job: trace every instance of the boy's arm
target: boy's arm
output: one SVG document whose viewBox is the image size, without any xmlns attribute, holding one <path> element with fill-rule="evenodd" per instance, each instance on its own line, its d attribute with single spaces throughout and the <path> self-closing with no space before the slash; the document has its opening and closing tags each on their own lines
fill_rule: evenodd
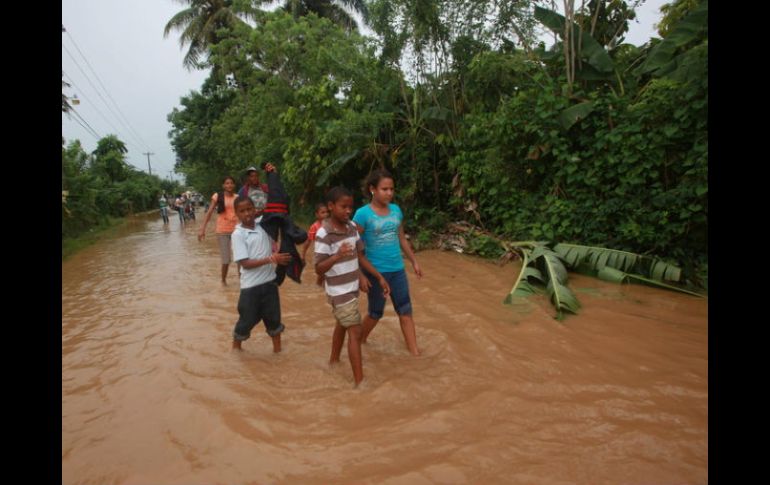
<svg viewBox="0 0 770 485">
<path fill-rule="evenodd" d="M 330 255 L 316 252 L 316 273 L 319 275 L 324 275 L 331 267 L 342 259 L 353 254 L 353 247 L 348 243 L 344 243 L 340 247 L 337 253 Z"/>
<path fill-rule="evenodd" d="M 284 265 L 289 263 L 291 259 L 291 255 L 287 253 L 276 253 L 264 258 L 252 259 L 248 257 L 248 249 L 243 235 L 234 231 L 231 237 L 233 252 L 233 260 L 245 269 L 251 269 L 268 264 L 279 264 Z"/>
<path fill-rule="evenodd" d="M 272 264 L 287 265 L 291 260 L 291 255 L 288 253 L 272 253 L 268 258 L 250 259 L 246 259 L 236 260 L 237 263 L 240 264 L 242 268 L 249 269 L 255 268 L 267 264 Z"/>
</svg>

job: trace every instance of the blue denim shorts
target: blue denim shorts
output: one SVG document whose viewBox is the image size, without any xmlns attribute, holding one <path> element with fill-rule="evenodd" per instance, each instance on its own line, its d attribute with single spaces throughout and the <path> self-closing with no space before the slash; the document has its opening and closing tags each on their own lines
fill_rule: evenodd
<svg viewBox="0 0 770 485">
<path fill-rule="evenodd" d="M 408 282 L 405 270 L 402 270 L 394 272 L 381 272 L 382 275 L 390 287 L 391 292 L 390 297 L 397 315 L 412 315 L 412 307 L 409 292 Z M 382 317 L 384 311 L 385 301 L 383 294 L 383 289 L 375 278 L 367 273 L 365 273 L 371 284 L 368 294 L 368 313 L 371 318 L 378 320 Z"/>
</svg>

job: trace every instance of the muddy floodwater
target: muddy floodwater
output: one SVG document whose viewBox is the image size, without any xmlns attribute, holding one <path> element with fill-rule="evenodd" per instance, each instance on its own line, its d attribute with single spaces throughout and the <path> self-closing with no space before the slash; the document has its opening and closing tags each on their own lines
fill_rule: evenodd
<svg viewBox="0 0 770 485">
<path fill-rule="evenodd" d="M 518 261 L 504 266 L 462 254 L 432 250 L 416 253 L 425 275 L 419 281 L 407 265 L 421 357 L 408 355 L 391 303 L 363 349 L 365 382 L 355 391 L 345 348 L 340 365 L 328 367 L 333 318 L 321 289 L 307 270 L 301 285 L 287 279 L 280 288 L 284 325 L 283 352 L 275 355 L 261 323 L 238 354 L 229 350 L 239 292 L 235 267 L 231 267 L 228 287 L 220 286 L 217 241 L 212 232 L 200 243 L 196 237 L 202 217 L 182 228 L 174 216 L 166 229 L 156 213 L 136 217 L 115 235 L 87 248 L 62 263 L 62 484 L 405 484 L 704 484 L 708 482 L 708 300 L 643 286 L 616 285 L 571 273 L 570 284 L 582 305 L 581 313 L 560 323 L 553 319 L 554 310 L 542 296 L 502 305 L 520 266 Z"/>
</svg>

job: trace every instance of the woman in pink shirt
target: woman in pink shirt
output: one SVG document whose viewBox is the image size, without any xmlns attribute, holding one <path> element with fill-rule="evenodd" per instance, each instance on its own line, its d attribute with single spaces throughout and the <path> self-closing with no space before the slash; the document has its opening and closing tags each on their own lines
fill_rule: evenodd
<svg viewBox="0 0 770 485">
<path fill-rule="evenodd" d="M 218 214 L 216 224 L 216 233 L 219 245 L 221 260 L 221 283 L 226 286 L 226 279 L 228 272 L 229 265 L 232 260 L 231 253 L 231 235 L 238 221 L 234 208 L 235 192 L 235 181 L 233 177 L 225 176 L 222 185 L 223 191 L 212 194 L 211 203 L 207 212 L 202 226 L 199 231 L 198 240 L 201 241 L 205 238 L 205 233 L 206 227 L 215 209 Z"/>
</svg>

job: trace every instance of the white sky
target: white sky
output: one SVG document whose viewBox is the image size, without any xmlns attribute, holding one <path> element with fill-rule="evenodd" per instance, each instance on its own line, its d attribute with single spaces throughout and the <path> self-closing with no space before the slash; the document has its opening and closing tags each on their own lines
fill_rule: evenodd
<svg viewBox="0 0 770 485">
<path fill-rule="evenodd" d="M 630 23 L 629 30 L 625 35 L 624 43 L 628 43 L 639 46 L 647 42 L 651 37 L 659 37 L 655 25 L 661 20 L 661 14 L 659 10 L 662 5 L 673 2 L 673 0 L 647 0 L 636 9 L 636 19 Z"/>
<path fill-rule="evenodd" d="M 62 0 L 62 23 L 68 32 L 62 33 L 62 69 L 65 75 L 64 80 L 73 85 L 63 90 L 69 97 L 76 95 L 80 102 L 75 108 L 80 117 L 62 114 L 62 134 L 67 142 L 78 138 L 87 152 L 95 150 L 97 139 L 80 125 L 85 122 L 101 137 L 114 133 L 128 145 L 127 162 L 147 172 L 148 162 L 145 152 L 151 152 L 150 161 L 153 173 L 165 178 L 182 179 L 171 173 L 176 158 L 167 136 L 171 126 L 167 121 L 167 116 L 191 90 L 198 90 L 207 76 L 205 71 L 187 71 L 181 66 L 186 49 L 180 51 L 178 31 L 171 32 L 164 40 L 162 31 L 169 19 L 187 5 L 170 0 Z M 659 6 L 669 2 L 663 0 L 647 0 L 637 10 L 637 20 L 632 23 L 624 41 L 640 46 L 657 34 L 653 25 L 660 20 Z"/>
</svg>

